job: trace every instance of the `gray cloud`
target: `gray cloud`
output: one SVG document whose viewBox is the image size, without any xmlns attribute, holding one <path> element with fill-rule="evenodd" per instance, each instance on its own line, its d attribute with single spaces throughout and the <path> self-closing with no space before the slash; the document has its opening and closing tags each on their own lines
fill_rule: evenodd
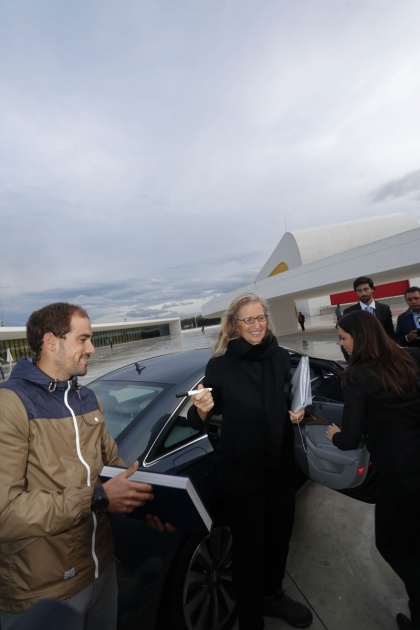
<svg viewBox="0 0 420 630">
<path fill-rule="evenodd" d="M 242 274 L 236 274 L 226 278 L 210 277 L 195 278 L 188 281 L 186 278 L 169 275 L 150 279 L 142 277 L 136 277 L 117 283 L 97 283 L 83 286 L 83 292 L 78 289 L 56 289 L 35 293 L 22 293 L 17 300 L 11 300 L 5 306 L 8 317 L 14 321 L 14 325 L 23 326 L 31 311 L 51 302 L 64 301 L 79 304 L 86 308 L 93 322 L 106 321 L 120 321 L 125 318 L 144 318 L 171 317 L 198 313 L 203 302 L 221 293 L 233 290 L 252 281 L 255 275 L 247 272 Z"/>
<path fill-rule="evenodd" d="M 371 194 L 371 198 L 374 203 L 382 202 L 390 198 L 400 198 L 408 196 L 415 192 L 414 198 L 418 200 L 420 197 L 420 170 L 417 170 L 397 179 L 395 179 L 385 184 Z"/>
<path fill-rule="evenodd" d="M 0 281 L 0 317 L 9 325 L 21 325 L 32 310 L 51 300 L 66 299 L 84 304 L 95 321 L 113 318 L 195 313 L 210 297 L 251 282 L 287 229 L 292 231 L 375 215 L 378 206 L 370 201 L 381 201 L 380 213 L 418 212 L 412 201 L 417 192 L 419 119 L 417 103 L 420 99 L 418 29 L 420 4 L 370 0 L 346 3 L 280 0 L 261 4 L 259 0 L 210 1 L 168 0 L 118 3 L 111 0 L 59 3 L 52 0 L 0 2 L 0 57 L 8 61 L 0 65 L 0 246 L 2 270 Z M 398 179 L 398 173 L 412 173 L 413 180 Z"/>
</svg>

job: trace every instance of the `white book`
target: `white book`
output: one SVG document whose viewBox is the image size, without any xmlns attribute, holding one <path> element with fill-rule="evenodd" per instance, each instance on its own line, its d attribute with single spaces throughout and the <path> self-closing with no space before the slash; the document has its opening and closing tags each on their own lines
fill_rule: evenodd
<svg viewBox="0 0 420 630">
<path fill-rule="evenodd" d="M 212 527 L 212 519 L 194 486 L 193 482 L 187 477 L 141 471 L 137 470 L 129 479 L 135 481 L 147 483 L 153 486 L 154 499 L 143 506 L 133 511 L 130 516 L 144 519 L 147 514 L 158 516 L 163 523 L 170 523 L 175 527 L 191 530 L 199 530 L 209 532 Z M 100 476 L 103 481 L 114 477 L 126 469 L 118 467 L 105 466 L 101 472 Z"/>
</svg>

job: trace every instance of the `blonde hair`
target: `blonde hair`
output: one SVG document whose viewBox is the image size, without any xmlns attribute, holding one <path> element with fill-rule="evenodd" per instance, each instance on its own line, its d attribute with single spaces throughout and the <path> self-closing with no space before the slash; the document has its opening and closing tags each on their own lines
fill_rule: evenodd
<svg viewBox="0 0 420 630">
<path fill-rule="evenodd" d="M 262 298 L 256 294 L 252 293 L 237 296 L 231 303 L 222 316 L 221 327 L 217 337 L 212 356 L 219 356 L 225 353 L 229 342 L 233 339 L 241 337 L 238 332 L 237 317 L 242 306 L 251 303 L 258 303 L 262 306 L 267 317 L 268 326 L 267 327 L 267 334 L 275 335 L 274 327 L 269 310 L 268 303 Z"/>
</svg>

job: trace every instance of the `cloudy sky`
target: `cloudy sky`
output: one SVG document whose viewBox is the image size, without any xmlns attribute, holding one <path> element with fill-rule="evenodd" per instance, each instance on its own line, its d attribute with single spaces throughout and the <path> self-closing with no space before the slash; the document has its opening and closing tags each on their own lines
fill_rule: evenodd
<svg viewBox="0 0 420 630">
<path fill-rule="evenodd" d="M 119 0 L 0 0 L 0 317 L 6 325 L 23 325 L 31 311 L 52 301 L 66 300 L 84 305 L 94 322 L 150 317 L 198 314 L 203 301 L 252 281 L 285 232 L 403 211 L 420 217 L 420 37 L 420 3 L 416 0 Z"/>
</svg>

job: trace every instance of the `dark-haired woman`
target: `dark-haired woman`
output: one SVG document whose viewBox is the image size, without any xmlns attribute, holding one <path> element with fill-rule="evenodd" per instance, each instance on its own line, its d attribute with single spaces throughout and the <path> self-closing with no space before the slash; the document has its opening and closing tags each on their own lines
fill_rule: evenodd
<svg viewBox="0 0 420 630">
<path fill-rule="evenodd" d="M 376 500 L 375 519 L 376 546 L 381 554 L 403 581 L 408 594 L 411 619 L 401 613 L 396 616 L 399 630 L 420 629 L 420 349 L 402 349 L 386 335 L 383 328 L 374 315 L 361 311 L 355 311 L 341 318 L 338 328 L 340 344 L 350 354 L 350 361 L 343 377 L 344 406 L 341 430 L 334 424 L 328 427 L 327 436 L 340 450 L 350 450 L 358 447 L 364 434 L 374 468 L 378 472 L 379 484 Z"/>
<path fill-rule="evenodd" d="M 253 293 L 235 298 L 224 314 L 221 327 L 212 356 L 206 368 L 204 386 L 213 388 L 211 392 L 207 389 L 191 398 L 201 422 L 207 420 L 209 413 L 223 413 L 223 422 L 219 445 L 219 478 L 224 493 L 228 521 L 232 533 L 233 555 L 233 579 L 240 630 L 262 630 L 264 625 L 263 615 L 281 617 L 295 628 L 306 628 L 312 623 L 312 615 L 307 607 L 293 600 L 284 593 L 282 586 L 294 516 L 295 472 L 292 422 L 298 422 L 304 414 L 289 413 L 288 386 L 290 379 L 290 361 L 288 353 L 277 344 L 266 302 Z"/>
</svg>

